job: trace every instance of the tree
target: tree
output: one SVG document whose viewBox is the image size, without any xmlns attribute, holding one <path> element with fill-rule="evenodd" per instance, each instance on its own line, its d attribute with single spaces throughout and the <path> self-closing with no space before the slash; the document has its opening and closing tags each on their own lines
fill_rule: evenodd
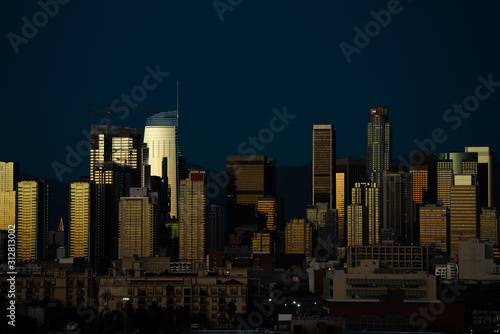
<svg viewBox="0 0 500 334">
<path fill-rule="evenodd" d="M 229 323 L 232 323 L 233 321 L 234 316 L 236 313 L 236 309 L 237 309 L 235 304 L 232 301 L 228 303 L 227 308 L 227 314 L 229 319 Z"/>
</svg>

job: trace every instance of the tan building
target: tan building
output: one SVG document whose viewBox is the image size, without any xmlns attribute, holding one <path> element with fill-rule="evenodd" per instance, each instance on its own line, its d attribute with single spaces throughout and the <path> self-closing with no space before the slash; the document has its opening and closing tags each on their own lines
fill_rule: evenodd
<svg viewBox="0 0 500 334">
<path fill-rule="evenodd" d="M 347 227 L 346 220 L 346 197 L 345 199 L 346 192 L 346 173 L 336 173 L 336 204 L 335 208 L 337 209 L 338 231 L 338 242 L 343 245 L 345 242 L 345 236 Z"/>
<path fill-rule="evenodd" d="M 328 203 L 330 208 L 334 208 L 336 204 L 335 197 L 336 177 L 335 173 L 336 157 L 336 135 L 335 128 L 330 124 L 325 125 L 313 125 L 312 140 L 312 204 L 323 203 Z"/>
<path fill-rule="evenodd" d="M 453 175 L 457 175 L 461 174 L 466 175 L 473 175 L 478 173 L 478 157 L 477 153 L 471 152 L 472 153 L 454 152 L 448 152 L 444 153 L 439 153 L 437 157 L 437 204 L 440 206 L 450 207 L 451 203 L 450 194 L 451 196 L 451 187 L 453 184 Z"/>
<path fill-rule="evenodd" d="M 357 182 L 352 190 L 352 205 L 348 207 L 347 220 L 348 228 L 348 241 L 347 245 L 355 245 L 348 242 L 355 242 L 359 245 L 359 234 L 362 238 L 361 244 L 364 245 L 378 244 L 380 240 L 381 216 L 381 197 L 380 199 L 381 190 L 379 186 L 371 182 Z M 359 205 L 364 208 L 355 207 L 355 205 Z"/>
<path fill-rule="evenodd" d="M 188 179 L 181 180 L 180 189 L 179 218 L 179 257 L 180 261 L 193 262 L 205 262 L 205 232 L 207 199 L 205 193 L 206 171 L 202 170 L 191 170 Z"/>
<path fill-rule="evenodd" d="M 101 224 L 101 218 L 99 201 L 100 195 L 97 185 L 86 182 L 75 182 L 70 185 L 70 214 L 68 226 L 68 249 L 70 258 L 85 258 L 90 262 L 95 263 L 103 249 L 102 244 L 105 240 L 102 240 L 102 234 L 100 230 Z"/>
<path fill-rule="evenodd" d="M 445 253 L 448 253 L 447 230 L 449 223 L 449 209 L 446 207 L 442 207 L 428 204 L 420 208 L 420 220 L 419 225 L 420 245 L 423 246 L 433 247 Z"/>
<path fill-rule="evenodd" d="M 119 207 L 119 237 L 118 258 L 122 258 L 126 256 L 136 255 L 140 257 L 154 256 L 156 249 L 157 241 L 156 225 L 157 227 L 156 216 L 156 205 L 154 197 L 146 196 L 138 196 L 136 197 L 121 197 Z"/>
<path fill-rule="evenodd" d="M 365 244 L 363 241 L 363 237 L 366 233 L 367 236 L 367 222 L 368 218 L 367 209 L 365 206 L 358 204 L 355 204 L 347 206 L 347 246 L 360 246 Z"/>
<path fill-rule="evenodd" d="M 8 230 L 9 225 L 15 226 L 16 220 L 16 187 L 19 176 L 19 164 L 15 162 L 0 161 L 0 230 Z"/>
<path fill-rule="evenodd" d="M 312 259 L 312 228 L 309 222 L 305 219 L 292 219 L 286 225 L 285 231 L 286 243 L 286 254 L 305 254 L 306 258 L 306 262 L 309 263 Z"/>
<path fill-rule="evenodd" d="M 429 165 L 412 165 L 409 167 L 409 171 L 412 175 L 412 179 L 413 203 L 413 218 L 414 224 L 418 224 L 419 220 L 419 208 L 423 206 L 426 202 L 428 198 L 429 188 Z M 415 229 L 417 233 L 419 229 Z M 418 234 L 416 237 L 418 238 Z"/>
<path fill-rule="evenodd" d="M 99 297 L 99 311 L 107 310 L 111 311 L 124 309 L 126 301 L 131 301 L 134 308 L 148 308 L 154 301 L 161 307 L 172 309 L 182 307 L 190 312 L 192 316 L 204 315 L 214 328 L 226 328 L 229 324 L 227 308 L 231 302 L 236 306 L 236 313 L 246 313 L 248 309 L 248 273 L 244 270 L 229 270 L 225 268 L 219 270 L 217 274 L 208 276 L 206 271 L 200 269 L 196 275 L 174 276 L 145 276 L 139 277 L 101 276 L 97 278 L 100 290 Z M 103 291 L 108 291 L 108 298 L 104 299 Z"/>
<path fill-rule="evenodd" d="M 17 227 L 16 231 L 17 235 L 16 242 L 17 261 L 29 261 L 42 260 L 46 258 L 48 250 L 48 211 L 49 207 L 48 202 L 48 184 L 41 180 L 34 180 L 30 181 L 22 181 L 18 183 L 17 206 Z"/>
<path fill-rule="evenodd" d="M 476 183 L 476 175 L 454 175 L 453 184 L 451 187 L 450 198 L 450 251 L 451 259 L 455 261 L 458 260 L 458 252 L 459 244 L 464 243 L 471 239 L 476 239 L 479 234 L 479 204 L 478 189 Z"/>
<path fill-rule="evenodd" d="M 481 242 L 477 239 L 469 239 L 467 242 L 459 244 L 459 260 L 458 264 L 459 274 L 459 279 L 464 280 L 500 280 L 500 276 L 498 274 L 498 265 L 494 263 L 493 254 L 493 248 L 491 244 Z"/>
</svg>

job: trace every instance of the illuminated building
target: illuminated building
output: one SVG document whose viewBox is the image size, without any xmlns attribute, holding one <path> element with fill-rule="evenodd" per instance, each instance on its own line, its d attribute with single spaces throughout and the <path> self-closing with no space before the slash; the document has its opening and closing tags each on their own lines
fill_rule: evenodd
<svg viewBox="0 0 500 334">
<path fill-rule="evenodd" d="M 17 212 L 16 231 L 17 235 L 16 242 L 17 261 L 32 261 L 45 259 L 48 251 L 48 188 L 48 184 L 43 180 L 32 180 L 30 181 L 22 181 L 18 183 L 17 198 Z"/>
<path fill-rule="evenodd" d="M 246 224 L 258 224 L 258 213 L 257 208 L 259 199 L 268 196 L 272 197 L 276 195 L 276 161 L 265 156 L 227 156 L 227 175 L 229 179 L 226 193 L 228 233 L 234 233 L 236 227 Z"/>
<path fill-rule="evenodd" d="M 148 195 L 147 188 L 131 188 L 131 197 L 121 197 L 119 204 L 119 237 L 118 258 L 121 259 L 126 256 L 130 256 L 135 255 L 141 257 L 155 256 L 157 245 L 156 197 Z"/>
<path fill-rule="evenodd" d="M 273 243 L 271 234 L 267 231 L 258 231 L 253 233 L 253 236 L 251 241 L 252 243 L 252 253 L 258 253 L 273 254 L 274 252 L 274 243 Z"/>
<path fill-rule="evenodd" d="M 337 221 L 338 209 L 330 209 L 327 203 L 318 203 L 315 205 L 311 205 L 306 208 L 306 216 L 313 229 L 313 248 L 329 249 L 333 248 L 332 244 L 338 242 L 338 230 Z"/>
<path fill-rule="evenodd" d="M 352 189 L 355 185 L 356 182 L 366 181 L 366 161 L 367 160 L 349 157 L 347 158 L 336 158 L 336 205 L 335 207 L 338 211 L 338 242 L 342 245 L 346 245 L 347 231 L 347 206 L 351 203 L 352 193 Z"/>
<path fill-rule="evenodd" d="M 477 174 L 477 153 L 450 152 L 446 153 L 439 153 L 437 156 L 437 205 L 450 207 L 450 191 L 452 184 L 453 175 L 463 174 L 468 175 Z"/>
<path fill-rule="evenodd" d="M 75 182 L 70 184 L 70 212 L 68 226 L 68 254 L 70 258 L 84 258 L 91 263 L 96 264 L 103 255 L 103 245 L 105 242 L 102 227 L 101 214 L 99 185 L 87 182 Z"/>
<path fill-rule="evenodd" d="M 495 208 L 481 208 L 480 221 L 480 241 L 490 243 L 494 245 L 499 245 L 498 228 L 499 221 L 498 213 Z"/>
<path fill-rule="evenodd" d="M 457 260 L 459 244 L 464 243 L 471 239 L 476 239 L 479 234 L 479 205 L 478 188 L 476 184 L 476 175 L 454 175 L 453 184 L 451 187 L 450 198 L 450 253 L 452 260 Z"/>
<path fill-rule="evenodd" d="M 306 258 L 306 262 L 309 263 L 312 259 L 312 227 L 310 223 L 305 219 L 291 219 L 286 225 L 285 229 L 286 249 L 286 254 L 305 254 Z"/>
<path fill-rule="evenodd" d="M 181 180 L 180 187 L 179 220 L 179 257 L 181 262 L 205 262 L 205 252 L 206 214 L 207 199 L 205 193 L 206 171 L 202 170 L 190 170 L 188 179 Z"/>
<path fill-rule="evenodd" d="M 360 246 L 368 243 L 363 241 L 363 236 L 369 234 L 366 232 L 367 228 L 367 222 L 368 218 L 367 209 L 364 205 L 356 204 L 352 204 L 347 206 L 347 239 L 346 244 L 349 246 Z"/>
<path fill-rule="evenodd" d="M 16 162 L 0 161 L 0 230 L 8 230 L 9 225 L 15 226 L 16 220 L 16 187 L 19 177 L 19 164 Z"/>
<path fill-rule="evenodd" d="M 178 115 L 177 110 L 171 110 L 157 113 L 147 119 L 144 134 L 144 143 L 146 143 L 149 150 L 149 163 L 151 166 L 151 176 L 155 176 L 162 177 L 163 160 L 166 156 L 168 162 L 167 173 L 168 184 L 170 188 L 170 214 L 173 218 L 178 216 L 178 206 L 179 186 L 180 178 L 179 157 L 182 153 L 178 147 Z"/>
<path fill-rule="evenodd" d="M 359 228 L 361 225 L 362 245 L 367 245 L 378 244 L 380 240 L 381 216 L 380 207 L 381 209 L 380 189 L 377 185 L 371 182 L 358 182 L 352 190 L 352 207 L 348 206 L 348 235 L 348 246 L 353 245 L 358 245 L 359 239 L 355 236 L 359 234 Z M 353 205 L 360 205 L 365 208 L 362 209 Z M 354 241 L 357 243 L 355 244 L 349 244 Z"/>
<path fill-rule="evenodd" d="M 312 142 L 312 204 L 323 203 L 328 203 L 330 208 L 334 208 L 336 204 L 335 197 L 336 177 L 335 173 L 336 169 L 335 165 L 336 163 L 336 135 L 335 128 L 331 125 L 313 125 Z"/>
<path fill-rule="evenodd" d="M 425 246 L 434 247 L 444 253 L 448 253 L 448 245 L 447 238 L 448 240 L 447 230 L 450 221 L 449 218 L 449 208 L 428 204 L 419 208 L 420 212 L 420 221 L 419 225 L 420 245 Z"/>
<path fill-rule="evenodd" d="M 258 199 L 257 206 L 257 211 L 262 217 L 263 222 L 261 227 L 265 228 L 270 231 L 282 230 L 283 226 L 283 201 L 281 198 L 269 197 L 263 197 Z"/>
</svg>

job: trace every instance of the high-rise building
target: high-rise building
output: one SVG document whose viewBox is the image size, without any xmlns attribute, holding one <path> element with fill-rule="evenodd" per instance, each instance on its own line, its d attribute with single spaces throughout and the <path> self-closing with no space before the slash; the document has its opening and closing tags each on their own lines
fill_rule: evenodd
<svg viewBox="0 0 500 334">
<path fill-rule="evenodd" d="M 282 231 L 283 227 L 283 199 L 274 197 L 267 196 L 269 197 L 263 197 L 258 199 L 257 206 L 257 210 L 263 221 L 262 222 L 260 227 L 266 229 L 270 231 Z"/>
<path fill-rule="evenodd" d="M 367 180 L 366 175 L 366 161 L 367 160 L 349 157 L 347 158 L 337 158 L 336 161 L 336 208 L 338 211 L 338 241 L 341 245 L 345 245 L 347 237 L 347 206 L 351 204 L 352 190 L 356 182 L 362 182 Z"/>
<path fill-rule="evenodd" d="M 499 245 L 499 232 L 498 228 L 499 222 L 498 211 L 494 208 L 481 208 L 480 221 L 480 241 L 490 243 L 494 245 Z"/>
<path fill-rule="evenodd" d="M 19 164 L 16 162 L 0 161 L 0 230 L 8 230 L 9 225 L 15 226 L 16 220 L 16 187 L 19 180 Z"/>
<path fill-rule="evenodd" d="M 331 125 L 313 125 L 312 142 L 312 204 L 323 203 L 328 203 L 330 208 L 334 208 L 336 204 L 335 197 L 336 193 L 335 189 L 336 185 L 336 135 L 335 128 Z"/>
<path fill-rule="evenodd" d="M 48 200 L 49 202 L 48 184 L 43 180 L 28 180 L 19 182 L 17 188 L 17 211 L 16 230 L 17 236 L 16 240 L 17 250 L 17 261 L 30 261 L 43 260 L 46 258 L 48 249 Z"/>
<path fill-rule="evenodd" d="M 312 259 L 312 227 L 310 223 L 305 219 L 291 219 L 286 225 L 285 229 L 286 249 L 286 254 L 305 254 L 306 262 L 309 263 Z"/>
<path fill-rule="evenodd" d="M 190 170 L 189 177 L 181 181 L 180 186 L 179 221 L 179 257 L 181 262 L 203 262 L 205 254 L 206 213 L 207 199 L 205 192 L 206 176 L 206 171 L 202 170 Z"/>
<path fill-rule="evenodd" d="M 121 259 L 125 256 L 131 256 L 135 255 L 141 257 L 147 257 L 154 256 L 157 251 L 157 231 L 156 208 L 156 196 L 148 194 L 147 188 L 133 188 L 133 192 L 130 197 L 121 197 L 119 205 L 119 237 L 118 258 Z"/>
<path fill-rule="evenodd" d="M 450 191 L 452 184 L 453 175 L 463 174 L 468 175 L 477 174 L 478 170 L 477 167 L 477 153 L 449 152 L 445 153 L 438 153 L 437 158 L 437 205 L 450 207 Z"/>
<path fill-rule="evenodd" d="M 146 143 L 149 150 L 149 163 L 151 166 L 151 176 L 155 176 L 162 177 L 162 168 L 163 158 L 167 157 L 168 166 L 167 171 L 168 184 L 170 188 L 170 215 L 173 217 L 178 217 L 178 211 L 179 185 L 180 179 L 179 158 L 181 152 L 178 146 L 178 114 L 177 110 L 171 110 L 157 113 L 147 119 L 144 134 L 144 143 Z"/>
<path fill-rule="evenodd" d="M 258 212 L 257 208 L 259 199 L 267 196 L 271 197 L 276 196 L 276 161 L 265 156 L 227 156 L 227 174 L 229 181 L 226 193 L 228 233 L 234 233 L 235 228 L 244 224 L 254 224 L 258 225 Z"/>
<path fill-rule="evenodd" d="M 392 173 L 385 171 L 383 173 L 383 227 L 392 229 L 396 232 L 397 244 L 410 245 L 414 243 L 413 226 L 413 192 L 412 173 L 400 172 Z"/>
<path fill-rule="evenodd" d="M 365 207 L 365 211 L 360 211 L 357 209 L 356 214 L 363 212 L 361 217 L 366 220 L 362 220 L 357 216 L 352 216 L 352 219 L 356 218 L 358 223 L 362 222 L 363 223 L 362 227 L 363 245 L 367 245 L 378 244 L 380 241 L 380 230 L 382 226 L 381 215 L 380 208 L 381 210 L 381 201 L 380 194 L 381 192 L 379 186 L 372 182 L 360 182 L 355 184 L 355 186 L 352 190 L 352 196 L 351 201 L 352 205 L 361 205 Z M 348 213 L 348 229 L 350 225 L 354 229 L 354 221 L 349 222 L 349 211 Z"/>
<path fill-rule="evenodd" d="M 367 167 L 367 175 L 371 181 L 379 185 L 381 184 L 382 176 L 382 172 L 385 170 L 389 170 L 392 158 L 392 126 L 389 122 L 388 112 L 387 108 L 372 108 L 370 111 L 370 121 L 367 126 L 367 157 L 366 161 Z"/>
<path fill-rule="evenodd" d="M 496 160 L 493 150 L 489 147 L 466 147 L 465 150 L 466 153 L 471 153 L 475 152 L 478 156 L 478 178 L 480 193 L 480 197 L 481 207 L 486 207 L 490 208 L 495 206 L 494 191 L 493 187 L 494 181 L 494 172 L 495 168 Z"/>
<path fill-rule="evenodd" d="M 206 246 L 207 250 L 216 249 L 222 251 L 224 248 L 225 235 L 224 230 L 224 221 L 223 212 L 221 207 L 217 205 L 209 205 L 207 212 L 207 217 L 206 240 Z"/>
<path fill-rule="evenodd" d="M 454 175 L 450 195 L 450 255 L 453 260 L 457 260 L 459 244 L 465 243 L 469 240 L 478 238 L 480 221 L 479 218 L 479 205 L 478 188 L 476 184 L 476 175 Z"/>
<path fill-rule="evenodd" d="M 338 243 L 338 225 L 337 223 L 338 209 L 330 209 L 328 203 L 318 203 L 315 205 L 311 205 L 306 208 L 306 216 L 313 229 L 313 248 L 329 249 L 333 248 L 333 243 Z"/>
<path fill-rule="evenodd" d="M 432 246 L 444 253 L 448 253 L 448 238 L 447 231 L 449 224 L 449 208 L 428 204 L 419 208 L 420 212 L 419 216 L 420 220 L 419 226 L 420 244 L 422 246 Z"/>
<path fill-rule="evenodd" d="M 369 244 L 366 237 L 368 236 L 367 229 L 368 231 L 368 218 L 367 207 L 363 205 L 357 204 L 352 204 L 347 206 L 347 235 L 346 246 L 360 246 Z"/>
<path fill-rule="evenodd" d="M 102 223 L 101 204 L 100 197 L 101 193 L 99 187 L 103 186 L 94 183 L 79 181 L 70 184 L 70 207 L 68 227 L 68 257 L 73 258 L 84 258 L 95 266 L 103 255 L 105 241 L 102 229 Z"/>
<path fill-rule="evenodd" d="M 130 170 L 131 176 L 131 186 L 139 186 L 141 182 L 142 158 L 142 151 L 141 132 L 137 129 L 112 126 L 110 127 L 99 125 L 91 125 L 90 150 L 90 180 L 98 184 L 112 184 L 115 180 L 113 164 Z"/>
</svg>

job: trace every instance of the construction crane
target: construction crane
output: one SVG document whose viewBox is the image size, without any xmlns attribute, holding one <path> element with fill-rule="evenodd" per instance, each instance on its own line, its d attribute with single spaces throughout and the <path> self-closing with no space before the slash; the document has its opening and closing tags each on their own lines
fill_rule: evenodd
<svg viewBox="0 0 500 334">
<path fill-rule="evenodd" d="M 107 110 L 89 110 L 89 113 L 93 114 L 94 113 L 107 113 L 107 133 L 111 132 L 110 131 L 111 123 L 111 113 L 113 112 L 132 111 L 156 111 L 156 109 L 155 108 L 151 108 L 131 109 L 126 110 L 128 109 L 122 110 L 124 109 L 116 110 L 112 110 L 110 104 L 107 105 Z"/>
</svg>

